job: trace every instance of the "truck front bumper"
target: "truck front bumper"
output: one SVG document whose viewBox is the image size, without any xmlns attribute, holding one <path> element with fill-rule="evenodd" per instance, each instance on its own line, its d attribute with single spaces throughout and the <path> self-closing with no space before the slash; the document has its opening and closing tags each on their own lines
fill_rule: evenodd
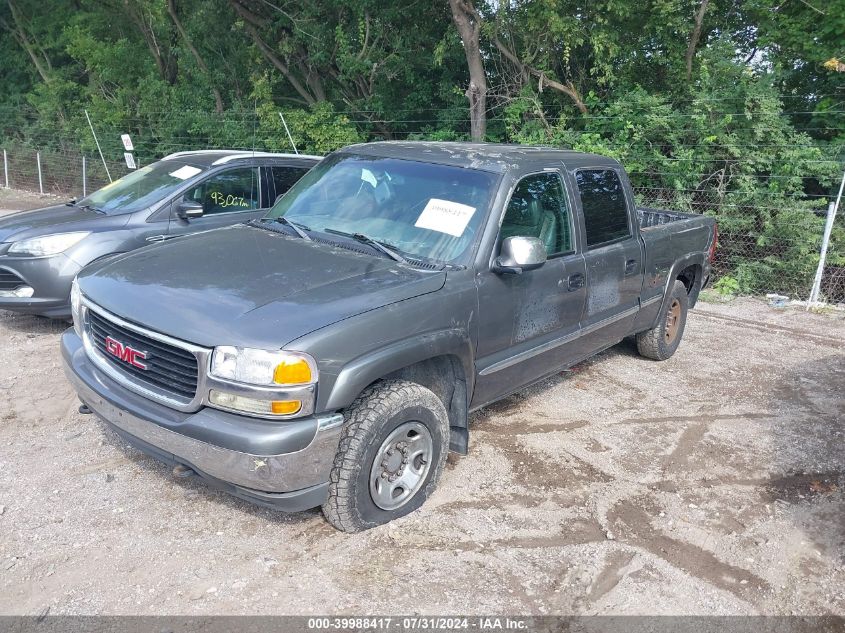
<svg viewBox="0 0 845 633">
<path fill-rule="evenodd" d="M 319 415 L 276 423 L 205 408 L 195 413 L 182 413 L 139 396 L 118 384 L 93 365 L 85 353 L 81 340 L 71 328 L 64 333 L 61 344 L 65 373 L 82 401 L 91 411 L 110 425 L 130 444 L 153 457 L 172 466 L 183 465 L 181 472 L 199 476 L 212 486 L 253 503 L 285 511 L 299 511 L 321 505 L 327 497 L 330 473 L 339 442 L 343 420 L 340 414 Z M 245 446 L 274 446 L 274 454 L 255 454 L 234 448 Z"/>
</svg>

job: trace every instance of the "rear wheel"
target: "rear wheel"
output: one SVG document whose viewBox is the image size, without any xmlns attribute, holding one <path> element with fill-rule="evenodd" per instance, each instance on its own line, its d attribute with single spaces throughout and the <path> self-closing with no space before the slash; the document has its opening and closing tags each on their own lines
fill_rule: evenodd
<svg viewBox="0 0 845 633">
<path fill-rule="evenodd" d="M 345 425 L 330 477 L 329 497 L 323 506 L 324 515 L 333 526 L 347 532 L 358 532 L 393 520 L 417 509 L 434 490 L 446 460 L 449 435 L 448 415 L 440 399 L 429 389 L 408 381 L 395 380 L 378 383 L 366 389 L 344 414 Z"/>
<path fill-rule="evenodd" d="M 684 332 L 689 303 L 688 295 L 684 284 L 680 281 L 675 281 L 666 305 L 658 321 L 658 325 L 650 330 L 637 334 L 637 347 L 640 354 L 645 357 L 656 360 L 666 360 L 674 354 L 680 343 Z"/>
</svg>

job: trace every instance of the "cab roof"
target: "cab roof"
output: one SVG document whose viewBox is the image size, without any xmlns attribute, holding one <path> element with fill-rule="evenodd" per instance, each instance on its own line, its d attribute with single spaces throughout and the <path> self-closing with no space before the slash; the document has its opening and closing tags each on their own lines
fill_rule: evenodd
<svg viewBox="0 0 845 633">
<path fill-rule="evenodd" d="M 529 169 L 547 167 L 563 163 L 568 170 L 583 167 L 607 167 L 616 168 L 620 164 L 615 160 L 605 156 L 550 147 L 508 144 L 458 142 L 397 141 L 384 141 L 353 145 L 343 148 L 342 152 L 371 156 L 422 161 L 502 173 L 515 169 Z"/>
</svg>

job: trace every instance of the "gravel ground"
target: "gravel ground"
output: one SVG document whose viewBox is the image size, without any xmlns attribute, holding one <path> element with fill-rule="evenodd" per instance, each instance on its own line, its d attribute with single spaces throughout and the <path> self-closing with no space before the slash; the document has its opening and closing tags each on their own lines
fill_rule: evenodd
<svg viewBox="0 0 845 633">
<path fill-rule="evenodd" d="M 47 194 L 40 195 L 40 194 L 15 190 L 7 190 L 0 187 L 0 215 L 19 210 L 23 210 L 34 209 L 57 204 L 65 202 L 71 198 L 63 197 Z"/>
<path fill-rule="evenodd" d="M 451 457 L 438 490 L 422 509 L 395 523 L 353 536 L 336 532 L 314 511 L 287 516 L 256 508 L 194 482 L 173 479 L 166 468 L 128 447 L 93 417 L 77 414 L 77 400 L 62 375 L 57 341 L 65 323 L 0 313 L 0 614 L 55 614 L 455 614 L 845 614 L 845 316 L 771 308 L 759 300 L 743 299 L 724 304 L 701 303 L 691 315 L 683 343 L 674 358 L 662 364 L 639 358 L 629 342 L 473 415 L 469 457 Z"/>
<path fill-rule="evenodd" d="M 397 613 L 684 614 L 845 614 L 845 454 L 844 431 L 845 321 L 841 313 L 820 316 L 792 309 L 775 310 L 756 300 L 739 300 L 726 305 L 701 304 L 691 316 L 682 346 L 672 360 L 661 364 L 640 359 L 630 343 L 623 343 L 588 362 L 474 415 L 469 457 L 451 458 L 438 491 L 421 510 L 388 526 L 351 536 L 333 531 L 316 511 L 287 516 L 252 507 L 191 481 L 173 480 L 167 469 L 128 447 L 93 418 L 76 413 L 77 402 L 61 373 L 57 341 L 64 323 L 0 313 L 0 612 L 8 614 L 57 614 Z"/>
</svg>

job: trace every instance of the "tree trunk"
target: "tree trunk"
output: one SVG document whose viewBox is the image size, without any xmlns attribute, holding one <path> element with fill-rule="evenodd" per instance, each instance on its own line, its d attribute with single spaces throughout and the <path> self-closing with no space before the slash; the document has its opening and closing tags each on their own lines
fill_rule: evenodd
<svg viewBox="0 0 845 633">
<path fill-rule="evenodd" d="M 292 72 L 290 68 L 261 37 L 256 28 L 259 18 L 253 14 L 236 0 L 229 0 L 230 5 L 244 20 L 244 28 L 265 58 L 282 73 L 291 85 L 308 105 L 313 105 L 319 101 Z"/>
<path fill-rule="evenodd" d="M 686 64 L 686 80 L 690 81 L 692 73 L 692 65 L 698 43 L 701 36 L 703 20 L 710 0 L 702 0 L 694 20 L 694 26 L 689 43 L 685 58 Z"/>
<path fill-rule="evenodd" d="M 139 8 L 137 13 L 130 0 L 124 0 L 123 4 L 130 21 L 134 24 L 141 34 L 155 62 L 161 78 L 170 85 L 174 85 L 178 74 L 178 68 L 173 57 L 169 53 L 169 51 L 162 51 L 157 39 L 151 23 L 147 24 L 142 13 L 144 10 Z"/>
<path fill-rule="evenodd" d="M 483 141 L 486 134 L 486 102 L 487 92 L 486 75 L 480 50 L 481 17 L 476 10 L 471 0 L 449 0 L 453 20 L 463 43 L 470 79 L 466 95 L 468 99 L 471 125 L 471 136 L 474 141 Z"/>
<path fill-rule="evenodd" d="M 494 44 L 507 59 L 517 67 L 523 76 L 530 75 L 536 77 L 539 83 L 539 90 L 541 93 L 544 86 L 548 86 L 565 94 L 573 101 L 575 105 L 582 114 L 587 114 L 587 109 L 574 85 L 570 81 L 566 84 L 561 83 L 546 76 L 544 72 L 525 64 L 517 57 L 516 53 L 508 48 L 498 37 L 493 37 Z"/>
<path fill-rule="evenodd" d="M 15 28 L 10 29 L 14 36 L 25 51 L 29 56 L 42 80 L 46 83 L 50 83 L 51 77 L 48 71 L 39 58 L 38 54 L 33 45 L 30 41 L 23 26 L 23 20 L 12 0 L 8 0 L 8 5 L 10 9 Z M 49 66 L 49 61 L 45 56 L 45 60 Z"/>
<path fill-rule="evenodd" d="M 207 76 L 215 99 L 216 112 L 221 115 L 224 109 L 222 95 L 214 83 L 208 68 L 199 52 L 195 47 L 189 35 L 179 19 L 176 9 L 175 0 L 168 0 L 167 7 L 169 13 L 176 27 L 203 73 Z"/>
</svg>

